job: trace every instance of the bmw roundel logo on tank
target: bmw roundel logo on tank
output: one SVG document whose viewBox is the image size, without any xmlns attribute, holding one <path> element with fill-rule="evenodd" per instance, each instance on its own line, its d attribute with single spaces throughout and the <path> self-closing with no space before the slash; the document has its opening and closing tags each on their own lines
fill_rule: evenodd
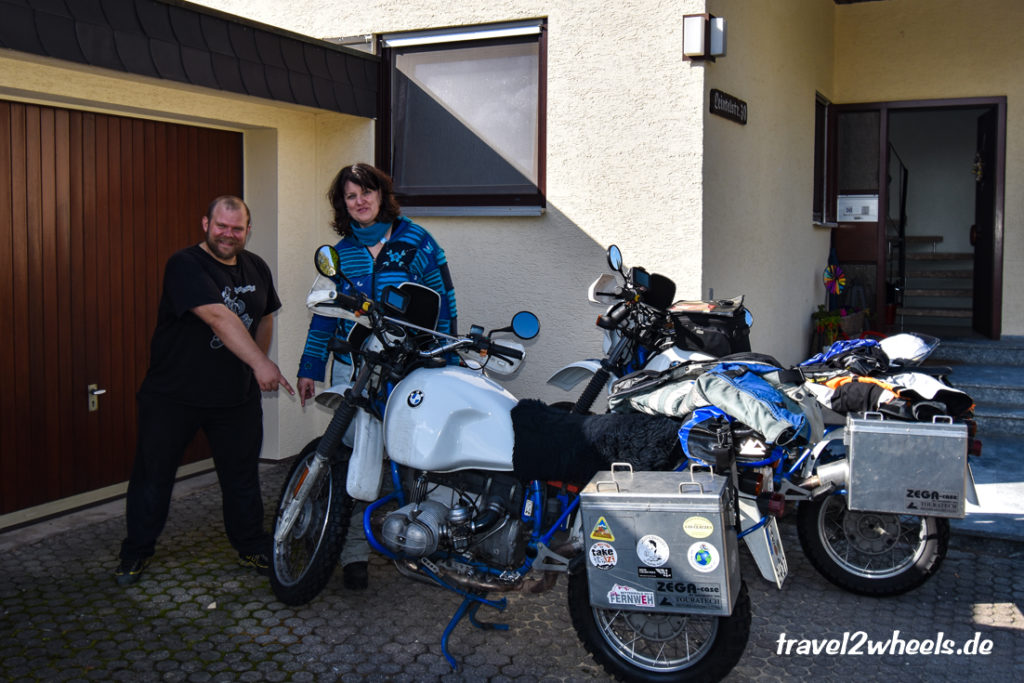
<svg viewBox="0 0 1024 683">
<path fill-rule="evenodd" d="M 410 407 L 415 407 L 419 406 L 422 402 L 424 397 L 423 392 L 419 390 L 414 390 L 408 395 L 407 402 Z"/>
</svg>

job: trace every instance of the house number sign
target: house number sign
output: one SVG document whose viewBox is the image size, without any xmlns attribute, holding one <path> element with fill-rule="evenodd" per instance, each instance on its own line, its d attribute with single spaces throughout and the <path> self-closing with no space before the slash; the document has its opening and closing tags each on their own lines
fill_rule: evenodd
<svg viewBox="0 0 1024 683">
<path fill-rule="evenodd" d="M 740 99 L 716 89 L 710 89 L 710 113 L 715 114 L 744 125 L 747 123 L 747 103 Z"/>
</svg>

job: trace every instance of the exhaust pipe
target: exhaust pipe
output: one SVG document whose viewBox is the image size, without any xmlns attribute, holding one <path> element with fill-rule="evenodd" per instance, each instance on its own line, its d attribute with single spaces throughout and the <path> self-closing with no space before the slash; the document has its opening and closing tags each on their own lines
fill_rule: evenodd
<svg viewBox="0 0 1024 683">
<path fill-rule="evenodd" d="M 833 462 L 817 465 L 815 474 L 800 483 L 801 487 L 812 490 L 812 496 L 823 487 L 827 487 L 831 490 L 846 487 L 849 480 L 849 462 L 844 458 Z"/>
</svg>

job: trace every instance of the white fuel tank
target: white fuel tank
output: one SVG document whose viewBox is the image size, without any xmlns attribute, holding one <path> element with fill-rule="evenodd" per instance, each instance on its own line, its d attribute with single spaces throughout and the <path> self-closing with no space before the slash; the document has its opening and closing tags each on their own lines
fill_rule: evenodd
<svg viewBox="0 0 1024 683">
<path fill-rule="evenodd" d="M 473 469 L 512 471 L 514 437 L 510 412 L 518 400 L 503 387 L 479 372 L 459 367 L 448 366 L 443 368 L 423 368 L 413 371 L 394 388 L 390 396 L 384 418 L 385 446 L 389 456 L 396 463 L 418 469 L 440 472 Z"/>
</svg>

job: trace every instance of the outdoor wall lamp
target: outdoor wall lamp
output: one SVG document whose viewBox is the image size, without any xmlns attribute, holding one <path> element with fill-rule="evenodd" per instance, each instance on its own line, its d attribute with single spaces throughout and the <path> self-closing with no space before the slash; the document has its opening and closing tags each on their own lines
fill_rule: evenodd
<svg viewBox="0 0 1024 683">
<path fill-rule="evenodd" d="M 726 22 L 724 18 L 716 17 L 710 14 L 698 14 L 694 15 L 683 15 L 683 58 L 696 61 L 703 60 L 715 61 L 715 57 L 725 55 L 726 49 Z"/>
</svg>

